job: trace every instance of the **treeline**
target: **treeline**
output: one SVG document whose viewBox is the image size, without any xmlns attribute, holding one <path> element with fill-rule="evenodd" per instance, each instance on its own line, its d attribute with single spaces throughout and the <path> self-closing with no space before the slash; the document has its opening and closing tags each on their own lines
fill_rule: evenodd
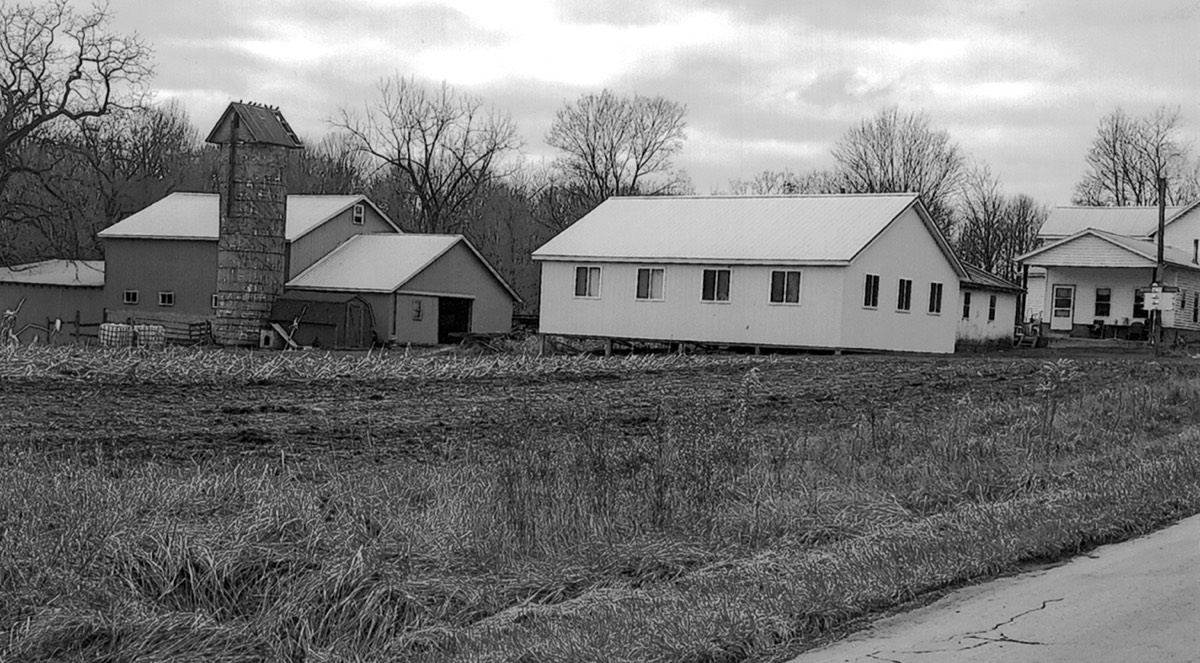
<svg viewBox="0 0 1200 663">
<path fill-rule="evenodd" d="M 510 115 L 448 85 L 428 86 L 402 74 L 385 78 L 366 102 L 337 110 L 327 136 L 304 139 L 305 149 L 289 152 L 283 177 L 291 194 L 367 194 L 406 231 L 466 234 L 533 307 L 538 294 L 538 271 L 528 254 L 610 196 L 692 194 L 693 184 L 673 164 L 686 142 L 686 106 L 660 97 L 620 96 L 608 90 L 584 95 L 561 106 L 543 140 L 557 152 L 552 162 L 534 165 L 522 156 L 524 143 Z M 78 12 L 65 0 L 46 3 L 0 5 L 0 94 L 0 263 L 11 265 L 52 257 L 100 258 L 97 232 L 175 191 L 215 191 L 219 163 L 180 104 L 152 104 L 150 49 L 136 37 L 111 32 L 106 8 Z M 973 160 L 927 114 L 892 107 L 849 127 L 831 149 L 832 168 L 805 172 L 769 171 L 729 183 L 729 194 L 919 192 L 934 220 L 965 260 L 1006 277 L 1015 277 L 1011 258 L 1030 249 L 1048 210 L 1026 195 L 1006 193 L 987 165 Z M 1179 112 L 1162 109 L 1143 119 L 1117 111 L 1102 120 L 1075 194 L 1079 205 L 1155 204 L 1155 178 L 1167 176 L 1172 203 L 1197 198 L 1197 166 L 1179 136 Z"/>
</svg>

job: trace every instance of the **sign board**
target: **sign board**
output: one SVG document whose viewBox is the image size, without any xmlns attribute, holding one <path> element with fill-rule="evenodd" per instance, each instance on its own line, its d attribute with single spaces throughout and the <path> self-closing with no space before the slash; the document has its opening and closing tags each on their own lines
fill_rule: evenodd
<svg viewBox="0 0 1200 663">
<path fill-rule="evenodd" d="M 1148 291 L 1143 291 L 1143 308 L 1148 311 L 1154 310 L 1165 311 L 1171 311 L 1177 309 L 1177 301 L 1179 298 L 1179 288 L 1176 286 L 1164 286 L 1155 282 Z"/>
</svg>

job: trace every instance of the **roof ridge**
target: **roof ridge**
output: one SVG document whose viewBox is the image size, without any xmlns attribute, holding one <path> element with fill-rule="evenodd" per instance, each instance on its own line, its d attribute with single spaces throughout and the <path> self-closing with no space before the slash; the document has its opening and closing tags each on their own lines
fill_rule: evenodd
<svg viewBox="0 0 1200 663">
<path fill-rule="evenodd" d="M 616 196 L 609 197 L 605 202 L 616 200 L 699 200 L 729 199 L 743 200 L 752 199 L 777 199 L 822 198 L 911 197 L 919 196 L 914 192 L 881 192 L 877 193 L 861 192 L 848 192 L 846 193 L 809 193 L 787 194 L 722 194 L 664 195 Z"/>
</svg>

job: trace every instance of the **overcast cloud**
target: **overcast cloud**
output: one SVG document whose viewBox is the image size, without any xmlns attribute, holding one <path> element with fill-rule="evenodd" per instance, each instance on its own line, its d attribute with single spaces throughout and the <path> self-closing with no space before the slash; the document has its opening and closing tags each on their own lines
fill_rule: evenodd
<svg viewBox="0 0 1200 663">
<path fill-rule="evenodd" d="M 138 32 L 155 47 L 159 97 L 179 99 L 203 132 L 230 100 L 251 100 L 279 106 L 298 132 L 313 139 L 329 132 L 328 120 L 343 106 L 360 106 L 373 96 L 380 78 L 398 73 L 472 92 L 512 115 L 533 159 L 553 156 L 542 140 L 558 107 L 582 94 L 608 88 L 620 94 L 660 95 L 688 105 L 689 138 L 677 165 L 687 170 L 701 194 L 766 169 L 829 167 L 831 145 L 850 125 L 888 105 L 926 112 L 975 158 L 990 164 L 1009 193 L 1026 192 L 1049 204 L 1065 204 L 1084 169 L 1083 157 L 1100 116 L 1119 106 L 1139 115 L 1163 104 L 1180 107 L 1189 139 L 1200 135 L 1200 0 L 992 1 L 978 4 L 951 0 L 907 0 L 903 2 L 626 0 L 500 2 L 496 0 L 111 0 L 118 29 Z"/>
</svg>

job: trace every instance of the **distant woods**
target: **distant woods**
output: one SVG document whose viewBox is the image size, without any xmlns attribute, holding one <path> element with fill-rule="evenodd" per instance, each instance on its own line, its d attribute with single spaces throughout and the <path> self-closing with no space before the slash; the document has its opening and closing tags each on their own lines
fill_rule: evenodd
<svg viewBox="0 0 1200 663">
<path fill-rule="evenodd" d="M 510 114 L 447 84 L 432 85 L 398 74 L 382 79 L 374 92 L 336 111 L 327 136 L 304 138 L 305 149 L 288 152 L 282 174 L 290 194 L 367 194 L 406 231 L 465 234 L 534 307 L 540 278 L 530 252 L 610 196 L 691 194 L 695 188 L 675 162 L 687 145 L 687 107 L 658 96 L 623 96 L 607 89 L 563 101 L 543 138 L 556 157 L 541 164 L 523 156 L 524 142 Z M 152 52 L 136 36 L 113 33 L 105 5 L 82 11 L 66 0 L 0 6 L 0 228 L 0 264 L 11 265 L 45 258 L 102 258 L 95 233 L 175 191 L 214 191 L 220 164 L 178 102 L 152 103 Z M 916 192 L 964 260 L 1004 276 L 1015 278 L 1012 258 L 1030 249 L 1048 209 L 1025 195 L 1007 193 L 987 165 L 974 161 L 926 114 L 892 107 L 852 124 L 832 145 L 829 169 L 768 171 L 728 184 L 734 195 L 860 192 Z M 1162 109 L 1144 118 L 1116 110 L 1102 119 L 1086 159 L 1087 169 L 1074 191 L 1077 205 L 1154 205 L 1156 177 L 1168 177 L 1170 203 L 1195 200 L 1199 192 L 1197 163 L 1179 136 L 1180 112 Z"/>
</svg>

